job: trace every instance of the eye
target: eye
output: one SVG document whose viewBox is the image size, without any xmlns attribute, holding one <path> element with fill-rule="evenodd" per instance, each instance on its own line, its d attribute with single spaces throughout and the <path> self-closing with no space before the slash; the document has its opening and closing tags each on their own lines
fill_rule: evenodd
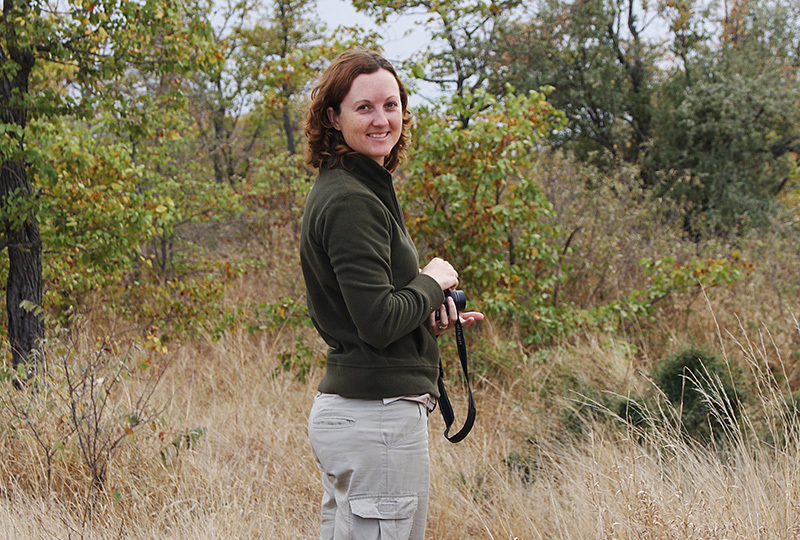
<svg viewBox="0 0 800 540">
<path fill-rule="evenodd" d="M 369 109 L 370 107 L 370 106 L 366 104 L 361 104 L 363 105 L 359 105 L 356 110 L 359 111 L 364 111 Z"/>
</svg>

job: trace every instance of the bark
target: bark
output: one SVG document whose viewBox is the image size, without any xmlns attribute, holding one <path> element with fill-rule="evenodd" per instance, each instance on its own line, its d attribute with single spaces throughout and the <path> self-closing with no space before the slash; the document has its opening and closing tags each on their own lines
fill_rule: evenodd
<svg viewBox="0 0 800 540">
<path fill-rule="evenodd" d="M 35 215 L 31 214 L 16 220 L 6 219 L 0 223 L 0 230 L 3 234 L 3 244 L 8 250 L 9 267 L 6 288 L 6 303 L 8 315 L 8 333 L 14 367 L 24 363 L 30 368 L 41 340 L 44 336 L 44 324 L 37 310 L 23 304 L 27 303 L 36 308 L 42 305 L 42 281 L 41 240 Z M 23 100 L 28 94 L 30 77 L 35 61 L 34 53 L 29 49 L 18 47 L 13 24 L 9 24 L 3 37 L 5 47 L 0 47 L 0 65 L 16 64 L 17 69 L 0 71 L 0 122 L 25 128 L 27 120 L 27 112 Z M 0 203 L 6 216 L 13 215 L 16 209 L 9 207 L 20 197 L 31 197 L 32 193 L 26 164 L 22 157 L 24 153 L 24 139 L 20 137 L 17 141 L 16 156 L 0 155 Z M 4 0 L 3 19 L 11 10 L 13 0 Z"/>
<path fill-rule="evenodd" d="M 6 305 L 8 316 L 8 331 L 12 354 L 13 365 L 25 364 L 31 369 L 34 360 L 33 353 L 38 350 L 39 342 L 44 336 L 44 325 L 38 313 L 22 305 L 25 301 L 37 307 L 42 305 L 42 281 L 41 240 L 36 219 L 31 215 L 16 229 L 4 223 L 4 231 L 8 248 L 9 271 L 6 286 Z M 30 187 L 26 174 L 25 164 L 19 161 L 8 161 L 3 164 L 0 174 L 0 191 L 4 205 L 10 188 L 21 187 L 26 194 L 30 195 Z"/>
<path fill-rule="evenodd" d="M 292 120 L 287 99 L 287 102 L 283 106 L 283 125 L 286 136 L 287 144 L 287 150 L 289 155 L 292 156 L 296 153 L 296 143 L 294 137 L 294 124 Z"/>
</svg>

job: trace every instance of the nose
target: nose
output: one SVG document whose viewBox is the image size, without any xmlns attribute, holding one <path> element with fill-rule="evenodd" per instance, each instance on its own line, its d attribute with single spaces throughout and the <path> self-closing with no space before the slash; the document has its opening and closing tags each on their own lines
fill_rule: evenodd
<svg viewBox="0 0 800 540">
<path fill-rule="evenodd" d="M 388 123 L 387 114 L 381 109 L 376 109 L 376 113 L 373 118 L 373 124 L 378 125 L 384 125 Z"/>
</svg>

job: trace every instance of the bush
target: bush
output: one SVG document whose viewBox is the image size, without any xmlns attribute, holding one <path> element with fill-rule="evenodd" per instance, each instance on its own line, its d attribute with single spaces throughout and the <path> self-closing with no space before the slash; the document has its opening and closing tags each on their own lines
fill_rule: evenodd
<svg viewBox="0 0 800 540">
<path fill-rule="evenodd" d="M 565 331 L 564 318 L 553 303 L 553 293 L 560 278 L 557 233 L 551 205 L 535 179 L 536 150 L 551 133 L 563 125 L 564 116 L 547 102 L 544 91 L 515 95 L 511 88 L 500 100 L 484 95 L 475 95 L 465 104 L 457 99 L 444 115 L 422 114 L 412 133 L 416 148 L 404 171 L 399 195 L 409 202 L 407 225 L 425 260 L 434 255 L 444 257 L 458 269 L 462 285 L 488 315 L 519 322 L 526 334 L 525 341 L 539 343 Z M 471 118 L 469 128 L 459 127 L 459 118 Z"/>
<path fill-rule="evenodd" d="M 156 394 L 156 389 L 171 361 L 171 355 L 151 331 L 140 337 L 97 337 L 93 341 L 86 328 L 67 330 L 55 328 L 42 345 L 39 370 L 28 379 L 23 370 L 0 366 L 0 450 L 4 466 L 0 474 L 0 484 L 31 493 L 57 498 L 91 516 L 109 502 L 127 498 L 140 490 L 142 473 L 153 468 L 158 457 L 163 465 L 195 448 L 206 430 L 202 427 L 177 429 L 166 417 L 167 403 Z"/>
<path fill-rule="evenodd" d="M 662 360 L 655 366 L 653 377 L 655 383 L 666 398 L 679 414 L 683 429 L 686 435 L 704 443 L 710 443 L 724 437 L 735 426 L 744 404 L 744 386 L 740 372 L 714 355 L 702 349 L 696 348 L 687 348 Z"/>
</svg>

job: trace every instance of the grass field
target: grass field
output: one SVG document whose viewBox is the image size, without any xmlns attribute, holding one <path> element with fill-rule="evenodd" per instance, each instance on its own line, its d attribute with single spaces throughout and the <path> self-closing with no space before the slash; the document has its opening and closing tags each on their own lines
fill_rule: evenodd
<svg viewBox="0 0 800 540">
<path fill-rule="evenodd" d="M 443 425 L 437 411 L 429 420 L 433 479 L 428 537 L 434 539 L 606 539 L 711 539 L 796 538 L 800 530 L 800 478 L 797 434 L 785 424 L 775 423 L 772 444 L 756 441 L 749 416 L 740 417 L 732 427 L 732 444 L 723 451 L 713 451 L 687 440 L 665 421 L 670 411 L 649 411 L 656 428 L 613 429 L 603 422 L 588 424 L 581 435 L 558 433 L 558 423 L 550 415 L 563 406 L 562 397 L 532 394 L 530 382 L 551 376 L 562 363 L 580 362 L 585 369 L 605 370 L 605 377 L 635 378 L 629 350 L 594 336 L 552 355 L 547 365 L 522 364 L 517 378 L 500 384 L 485 379 L 475 380 L 479 421 L 465 442 L 452 446 L 441 435 Z M 202 427 L 205 433 L 162 460 L 163 442 L 145 430 L 119 449 L 108 468 L 105 491 L 92 494 L 78 456 L 66 452 L 51 463 L 51 489 L 45 489 L 42 452 L 27 430 L 3 430 L 3 494 L 0 513 L 1 538 L 165 538 L 198 539 L 239 538 L 289 539 L 315 537 L 320 486 L 306 438 L 306 418 L 321 371 L 315 370 L 304 385 L 287 373 L 276 374 L 275 336 L 238 333 L 216 342 L 201 340 L 168 354 L 173 358 L 152 401 L 164 404 L 163 415 L 175 421 L 177 431 Z M 749 344 L 741 334 L 724 338 L 730 350 L 747 357 L 762 392 L 753 409 L 782 413 L 787 409 L 765 364 L 780 360 L 779 353 L 763 334 Z M 464 396 L 456 393 L 454 402 L 458 408 Z"/>
<path fill-rule="evenodd" d="M 476 426 L 465 441 L 453 446 L 442 437 L 444 425 L 437 410 L 429 419 L 432 488 L 427 537 L 435 540 L 492 539 L 787 539 L 800 538 L 800 441 L 794 396 L 799 377 L 800 328 L 792 311 L 796 296 L 796 244 L 790 236 L 781 243 L 752 241 L 743 256 L 754 262 L 754 270 L 741 282 L 710 291 L 700 290 L 663 302 L 658 315 L 626 331 L 577 331 L 544 346 L 526 346 L 514 325 L 490 320 L 466 334 L 477 355 L 473 383 L 478 411 Z M 313 361 L 300 370 L 285 359 L 300 343 L 318 360 L 325 348 L 310 326 L 275 326 L 256 331 L 236 326 L 217 336 L 201 334 L 181 344 L 127 338 L 150 334 L 118 322 L 85 319 L 51 341 L 45 349 L 50 369 L 47 384 L 17 389 L 6 381 L 0 396 L 0 539 L 315 539 L 321 486 L 306 438 L 307 417 L 323 368 Z M 572 248 L 583 264 L 574 264 L 573 301 L 589 301 L 601 287 L 622 289 L 641 256 L 668 248 L 713 257 L 714 247 L 678 244 L 643 212 L 631 212 L 615 190 L 593 216 L 573 210 L 586 205 L 571 186 L 556 200 L 564 231 L 582 230 Z M 714 383 L 740 372 L 748 397 L 738 414 L 732 414 L 721 384 L 707 385 L 702 398 L 720 426 L 713 443 L 686 436 L 680 427 L 681 407 L 668 404 L 653 386 L 651 369 L 659 359 L 691 343 L 712 348 L 726 368 L 707 376 Z M 265 266 L 241 275 L 229 287 L 232 305 L 244 298 L 268 301 L 302 293 L 294 240 L 279 241 L 263 244 Z M 643 394 L 651 398 L 637 403 L 637 417 L 623 421 L 618 403 Z M 449 388 L 459 423 L 467 400 L 454 379 Z M 447 344 L 444 355 L 454 358 L 454 348 Z"/>
</svg>

